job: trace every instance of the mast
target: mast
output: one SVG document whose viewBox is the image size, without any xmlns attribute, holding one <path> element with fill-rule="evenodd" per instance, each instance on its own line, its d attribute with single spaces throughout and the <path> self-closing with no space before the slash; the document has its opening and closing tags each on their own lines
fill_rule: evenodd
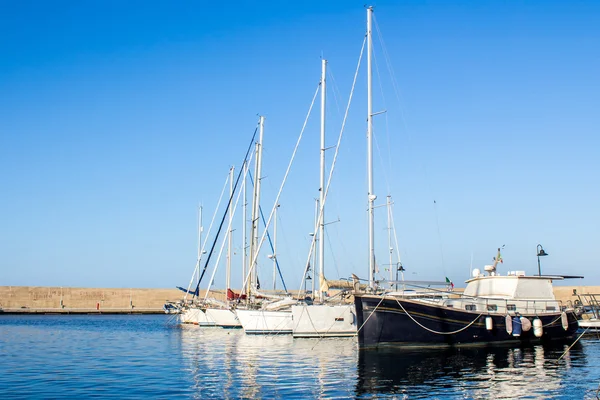
<svg viewBox="0 0 600 400">
<path fill-rule="evenodd" d="M 257 219 L 255 213 L 256 191 L 256 181 L 253 186 L 252 196 L 251 211 L 250 241 L 249 260 L 253 260 L 254 256 L 255 242 L 255 231 L 257 228 Z M 246 293 L 248 293 L 248 298 L 251 293 L 251 289 L 253 282 L 253 274 L 251 274 L 251 278 L 247 282 Z M 258 143 L 255 143 L 255 156 L 257 155 L 258 151 Z M 251 261 L 247 265 L 248 270 L 247 273 L 250 273 L 251 265 Z M 255 157 L 255 174 L 257 167 L 257 158 Z"/>
<path fill-rule="evenodd" d="M 315 231 L 316 238 L 315 236 L 315 251 L 313 254 L 313 275 L 311 283 L 312 298 L 315 299 L 315 285 L 317 270 L 317 259 L 318 255 L 316 249 L 316 247 L 319 243 L 320 238 L 319 237 Z M 319 205 L 320 207 L 319 199 L 315 199 L 315 227 L 318 222 L 319 212 Z"/>
<path fill-rule="evenodd" d="M 253 192 L 252 215 L 252 232 L 250 258 L 252 260 L 256 259 L 256 253 L 258 249 L 259 237 L 259 224 L 258 224 L 260 216 L 260 191 L 262 167 L 262 143 L 264 131 L 264 123 L 265 117 L 260 115 L 260 128 L 259 139 L 256 145 L 255 176 Z M 257 278 L 257 272 L 255 267 L 251 272 L 252 278 L 249 283 L 249 287 L 247 293 L 251 293 L 251 288 L 256 288 L 258 279 Z M 249 269 L 254 266 L 249 265 Z"/>
<path fill-rule="evenodd" d="M 322 62 L 321 89 L 321 109 L 320 132 L 320 178 L 319 201 L 322 208 L 321 211 L 319 230 L 318 237 L 320 239 L 319 244 L 319 271 L 318 282 L 319 301 L 323 303 L 323 293 L 321 290 L 324 280 L 324 222 L 325 170 L 325 122 L 326 100 L 326 74 L 327 60 L 323 59 Z"/>
<path fill-rule="evenodd" d="M 368 99 L 367 104 L 367 164 L 368 186 L 368 216 L 369 256 L 369 285 L 372 290 L 375 286 L 374 278 L 375 264 L 374 239 L 374 202 L 377 196 L 374 194 L 373 173 L 373 153 L 372 144 L 373 140 L 372 125 L 372 119 L 373 115 L 372 108 L 372 19 L 373 7 L 369 6 L 367 10 L 367 95 Z"/>
<path fill-rule="evenodd" d="M 192 279 L 184 296 L 184 303 L 186 302 L 189 291 L 193 282 L 194 277 L 197 275 L 199 280 L 200 272 L 200 264 L 202 251 L 201 246 L 201 241 L 203 229 L 202 220 L 202 213 L 203 209 L 202 205 L 198 205 L 198 231 L 197 254 L 197 261 L 192 277 Z"/>
<path fill-rule="evenodd" d="M 386 204 L 387 208 L 387 212 L 388 234 L 388 239 L 389 259 L 389 263 L 390 281 L 394 281 L 393 260 L 393 250 L 391 238 L 392 225 L 391 224 L 391 197 L 392 196 L 388 195 Z"/>
<path fill-rule="evenodd" d="M 199 282 L 200 276 L 200 266 L 202 254 L 202 248 L 201 244 L 202 240 L 203 226 L 202 220 L 203 212 L 203 208 L 200 204 L 199 206 L 198 213 L 198 231 L 197 254 L 197 260 L 196 273 L 198 278 L 198 282 Z M 186 297 L 189 292 L 189 290 L 187 294 L 186 292 Z M 199 295 L 199 290 L 198 293 Z"/>
<path fill-rule="evenodd" d="M 229 219 L 228 242 L 227 258 L 226 273 L 226 292 L 227 294 L 230 288 L 231 278 L 231 266 L 232 244 L 232 231 L 231 227 L 232 225 L 233 213 L 232 208 L 230 203 L 229 212 Z M 234 168 L 233 165 L 230 169 L 230 202 L 233 198 L 233 182 Z"/>
<path fill-rule="evenodd" d="M 197 253 L 197 260 L 201 260 L 201 253 L 202 251 L 201 246 L 201 242 L 203 230 L 202 218 L 203 214 L 203 209 L 202 205 L 199 205 L 198 210 L 198 232 Z M 200 264 L 198 261 L 197 268 L 197 272 L 199 276 L 199 270 Z"/>
<path fill-rule="evenodd" d="M 279 206 L 278 204 L 275 209 L 274 220 L 274 231 L 273 252 L 272 257 L 271 257 L 273 261 L 273 288 L 274 292 L 276 290 L 277 272 L 277 217 L 277 213 Z"/>
<path fill-rule="evenodd" d="M 247 226 L 247 190 L 246 179 L 248 168 L 248 163 L 246 159 L 243 164 L 243 173 L 244 179 L 242 183 L 243 195 L 243 210 L 242 217 L 243 221 L 242 226 L 242 244 L 243 248 L 242 255 L 242 285 L 246 278 L 247 248 L 247 234 L 246 230 Z"/>
</svg>

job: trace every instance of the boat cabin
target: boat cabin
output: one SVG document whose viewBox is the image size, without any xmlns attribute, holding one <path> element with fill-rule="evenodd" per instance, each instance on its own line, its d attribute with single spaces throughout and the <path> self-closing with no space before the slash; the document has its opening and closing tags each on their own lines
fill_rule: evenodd
<svg viewBox="0 0 600 400">
<path fill-rule="evenodd" d="M 524 271 L 513 271 L 504 276 L 496 273 L 495 268 L 490 268 L 486 266 L 485 270 L 490 274 L 484 276 L 477 268 L 473 272 L 473 278 L 466 281 L 467 285 L 461 297 L 454 299 L 449 299 L 444 302 L 445 307 L 456 308 L 479 313 L 500 314 L 523 314 L 554 313 L 561 310 L 561 304 L 555 298 L 551 282 L 561 277 L 533 276 L 526 276 Z"/>
</svg>

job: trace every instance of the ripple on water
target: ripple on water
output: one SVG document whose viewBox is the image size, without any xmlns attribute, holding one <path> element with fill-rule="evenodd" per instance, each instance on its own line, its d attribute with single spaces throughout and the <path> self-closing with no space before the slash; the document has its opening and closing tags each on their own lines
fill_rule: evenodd
<svg viewBox="0 0 600 400">
<path fill-rule="evenodd" d="M 350 398 L 513 398 L 594 398 L 600 379 L 600 341 L 596 337 L 585 338 L 565 353 L 567 346 L 511 348 L 502 347 L 425 350 L 380 349 L 359 351 L 354 339 L 293 339 L 288 335 L 245 335 L 242 330 L 228 330 L 190 326 L 180 327 L 169 323 L 170 316 L 149 316 L 129 315 L 117 316 L 92 315 L 84 316 L 0 316 L 0 398 L 38 397 L 43 398 L 83 397 L 154 398 Z M 565 352 L 564 359 L 556 361 Z"/>
</svg>

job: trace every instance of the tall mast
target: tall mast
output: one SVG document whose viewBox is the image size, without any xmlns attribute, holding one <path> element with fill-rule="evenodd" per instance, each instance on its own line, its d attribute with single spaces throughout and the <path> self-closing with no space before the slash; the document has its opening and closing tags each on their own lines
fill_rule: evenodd
<svg viewBox="0 0 600 400">
<path fill-rule="evenodd" d="M 242 183 L 243 195 L 243 210 L 242 217 L 243 221 L 242 226 L 242 247 L 243 245 L 242 254 L 242 285 L 245 280 L 246 276 L 247 250 L 247 234 L 246 230 L 247 226 L 247 187 L 246 182 L 247 178 L 248 163 L 246 159 L 243 164 L 243 173 L 244 178 Z"/>
<path fill-rule="evenodd" d="M 272 257 L 273 263 L 273 288 L 274 292 L 276 290 L 277 272 L 277 217 L 277 213 L 279 206 L 278 204 L 275 209 L 274 216 L 274 226 L 273 230 L 274 230 L 273 253 L 271 259 Z"/>
<path fill-rule="evenodd" d="M 367 10 L 367 95 L 368 99 L 367 104 L 367 160 L 368 190 L 368 223 L 369 227 L 368 231 L 369 239 L 369 285 L 373 290 L 375 286 L 374 280 L 375 262 L 374 239 L 374 202 L 377 196 L 374 194 L 373 173 L 373 153 L 372 144 L 373 140 L 372 125 L 372 119 L 373 115 L 372 108 L 372 19 L 373 7 L 369 6 Z"/>
<path fill-rule="evenodd" d="M 190 289 L 196 275 L 199 280 L 200 272 L 200 264 L 202 252 L 201 245 L 201 241 L 203 229 L 202 222 L 202 214 L 203 208 L 200 204 L 198 207 L 198 232 L 197 255 L 197 262 L 187 291 L 184 296 L 184 302 L 186 301 L 189 293 L 189 289 Z"/>
<path fill-rule="evenodd" d="M 200 263 L 202 255 L 202 248 L 201 244 L 202 240 L 203 226 L 202 219 L 203 213 L 203 209 L 202 205 L 198 205 L 198 231 L 197 254 L 197 262 L 196 269 L 195 274 L 196 272 L 198 279 L 200 275 Z"/>
<path fill-rule="evenodd" d="M 388 194 L 386 203 L 387 207 L 387 211 L 388 233 L 388 239 L 389 261 L 390 281 L 394 281 L 393 255 L 393 251 L 391 235 L 392 230 L 391 219 L 391 196 Z"/>
<path fill-rule="evenodd" d="M 227 258 L 226 275 L 226 293 L 230 289 L 231 279 L 231 266 L 232 244 L 232 227 L 233 211 L 230 203 L 229 210 L 229 219 L 228 242 Z M 229 177 L 230 181 L 230 201 L 233 201 L 233 182 L 234 168 L 233 165 L 230 169 L 230 173 Z"/>
<path fill-rule="evenodd" d="M 260 126 L 259 139 L 256 145 L 255 173 L 254 184 L 252 210 L 252 234 L 251 243 L 250 260 L 256 260 L 256 253 L 258 249 L 259 235 L 259 228 L 258 224 L 260 216 L 260 191 L 262 168 L 262 143 L 264 131 L 264 123 L 265 117 L 260 115 Z M 251 270 L 252 278 L 250 283 L 251 287 L 248 289 L 256 288 L 257 284 L 257 272 L 255 267 Z M 253 267 L 253 265 L 249 265 L 249 269 Z M 252 293 L 249 290 L 248 293 Z"/>
<path fill-rule="evenodd" d="M 312 298 L 315 299 L 315 285 L 317 270 L 317 261 L 318 255 L 315 247 L 315 251 L 313 254 L 313 276 L 311 282 L 311 284 Z M 318 222 L 319 212 L 319 205 L 320 207 L 319 199 L 315 199 L 315 227 Z M 315 240 L 315 245 L 316 247 L 319 243 L 320 238 L 318 237 L 317 232 L 313 233 L 316 235 Z"/>
<path fill-rule="evenodd" d="M 318 238 L 320 239 L 319 244 L 319 274 L 318 278 L 319 286 L 319 301 L 323 303 L 323 293 L 321 289 L 324 279 L 324 200 L 325 192 L 324 188 L 325 184 L 325 122 L 326 100 L 326 74 L 327 60 L 323 59 L 322 64 L 321 89 L 321 110 L 320 133 L 320 177 L 319 200 L 321 207 L 321 212 Z"/>
</svg>

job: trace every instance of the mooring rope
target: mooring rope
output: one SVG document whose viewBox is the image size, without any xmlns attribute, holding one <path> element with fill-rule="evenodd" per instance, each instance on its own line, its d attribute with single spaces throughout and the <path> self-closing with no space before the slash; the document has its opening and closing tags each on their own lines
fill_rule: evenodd
<svg viewBox="0 0 600 400">
<path fill-rule="evenodd" d="M 379 306 L 380 306 L 383 301 L 385 297 L 383 295 L 380 301 L 375 308 L 363 323 L 357 330 L 357 333 L 354 335 L 357 336 L 360 331 L 364 326 L 366 323 L 375 312 Z"/>
<path fill-rule="evenodd" d="M 320 336 L 318 340 L 315 344 L 311 349 L 311 351 L 327 336 L 324 336 L 328 333 L 335 324 L 336 322 L 336 320 L 334 320 L 333 324 L 330 326 L 324 334 Z M 338 317 L 338 318 L 342 316 L 346 310 L 343 310 L 341 314 Z M 351 307 L 350 303 L 345 306 L 350 307 Z M 357 332 L 355 335 L 352 336 L 356 336 L 358 333 L 358 329 Z M 311 320 L 311 325 L 312 323 L 312 318 Z M 309 318 L 310 320 L 310 316 L 309 314 Z M 314 323 L 313 326 L 314 328 Z M 315 330 L 316 332 L 316 327 Z"/>
<path fill-rule="evenodd" d="M 589 328 L 589 327 L 585 329 L 581 334 L 575 341 L 572 345 L 570 345 L 567 349 L 556 361 L 558 363 L 569 350 L 574 346 L 587 331 Z"/>
<path fill-rule="evenodd" d="M 476 322 L 483 314 L 483 313 L 478 315 L 474 320 L 464 327 L 458 330 L 451 332 L 439 332 L 426 327 L 417 321 L 409 314 L 398 300 L 399 299 L 395 299 L 398 304 L 410 319 L 422 328 L 428 331 L 436 334 L 445 335 L 449 335 L 459 333 L 468 328 Z"/>
<path fill-rule="evenodd" d="M 542 326 L 543 327 L 547 327 L 553 325 L 560 319 L 561 319 L 562 315 L 561 313 L 556 319 L 549 323 Z M 536 317 L 537 317 L 539 318 L 540 317 L 536 315 Z"/>
</svg>

